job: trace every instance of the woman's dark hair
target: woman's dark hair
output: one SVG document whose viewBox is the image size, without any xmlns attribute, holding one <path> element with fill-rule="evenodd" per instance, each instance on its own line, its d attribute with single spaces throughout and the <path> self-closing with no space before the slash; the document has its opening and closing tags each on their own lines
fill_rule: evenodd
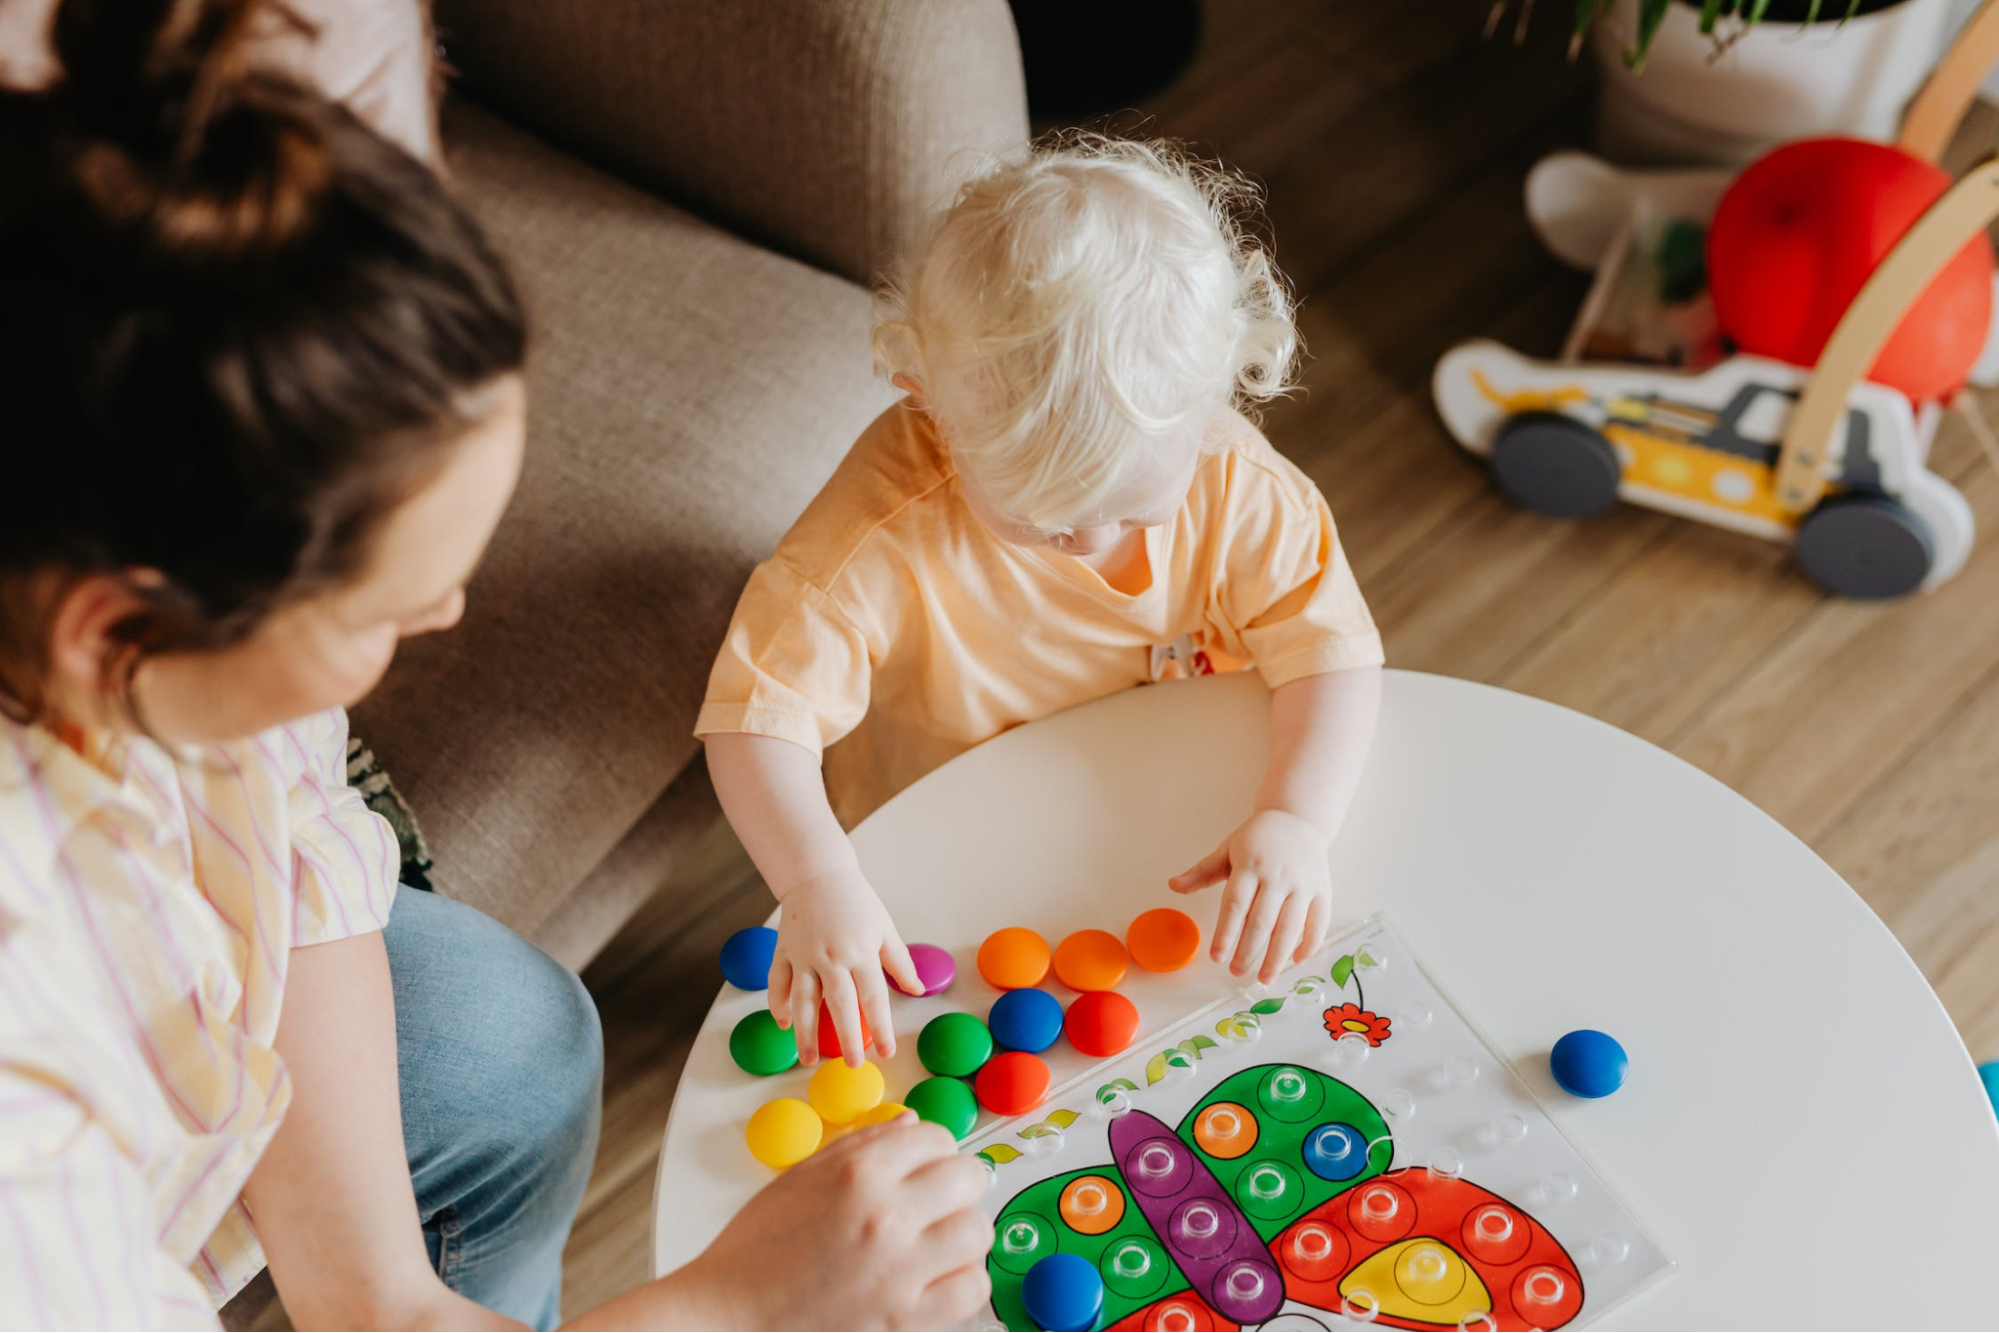
<svg viewBox="0 0 1999 1333">
<path fill-rule="evenodd" d="M 326 99 L 245 61 L 251 29 L 296 20 L 261 0 L 65 0 L 54 27 L 63 80 L 43 92 L 0 94 L 0 707 L 24 721 L 45 717 L 49 622 L 62 590 L 91 573 L 156 572 L 131 584 L 146 608 L 120 625 L 104 669 L 110 687 L 125 690 L 145 654 L 238 642 L 273 608 L 356 576 L 378 523 L 440 469 L 471 420 L 470 393 L 523 365 L 525 330 L 514 286 L 486 237 L 433 171 Z"/>
</svg>

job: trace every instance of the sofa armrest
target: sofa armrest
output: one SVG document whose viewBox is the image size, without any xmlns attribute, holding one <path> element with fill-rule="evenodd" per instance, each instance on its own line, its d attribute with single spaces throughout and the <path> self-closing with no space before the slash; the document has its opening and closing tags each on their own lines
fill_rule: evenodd
<svg viewBox="0 0 1999 1333">
<path fill-rule="evenodd" d="M 809 4 L 705 0 L 438 0 L 437 15 L 448 57 L 480 97 L 563 146 L 774 247 L 865 284 L 908 246 L 933 210 L 948 201 L 953 172 L 984 153 L 1015 149 L 1028 135 L 1019 45 L 1005 0 L 810 0 Z"/>
</svg>

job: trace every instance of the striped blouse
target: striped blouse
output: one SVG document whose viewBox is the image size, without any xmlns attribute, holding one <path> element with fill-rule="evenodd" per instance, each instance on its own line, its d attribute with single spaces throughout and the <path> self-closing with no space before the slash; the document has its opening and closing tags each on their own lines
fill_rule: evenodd
<svg viewBox="0 0 1999 1333">
<path fill-rule="evenodd" d="M 231 744 L 175 753 L 143 739 L 66 736 L 0 719 L 0 1327 L 213 1327 L 216 1309 L 261 1269 L 263 1258 L 240 1193 L 291 1101 L 289 1076 L 273 1049 L 291 949 L 379 930 L 389 917 L 399 860 L 391 832 L 343 780 L 347 720 L 337 710 Z"/>
</svg>

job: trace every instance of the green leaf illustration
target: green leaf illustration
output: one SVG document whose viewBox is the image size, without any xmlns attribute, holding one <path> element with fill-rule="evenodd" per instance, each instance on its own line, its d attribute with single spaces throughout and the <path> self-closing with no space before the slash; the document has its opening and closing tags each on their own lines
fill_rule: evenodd
<svg viewBox="0 0 1999 1333">
<path fill-rule="evenodd" d="M 1218 1049 L 1218 1043 L 1204 1035 L 1197 1034 L 1187 1039 L 1181 1043 L 1182 1048 L 1191 1048 L 1197 1053 L 1202 1049 Z"/>
<path fill-rule="evenodd" d="M 1270 1015 L 1278 1012 L 1282 1009 L 1284 1002 L 1282 998 L 1270 997 L 1255 1002 L 1251 1007 L 1251 1012 L 1260 1015 Z"/>
<path fill-rule="evenodd" d="M 1023 1155 L 1019 1150 L 1003 1143 L 991 1145 L 975 1155 L 984 1158 L 996 1166 L 1003 1165 L 1018 1159 Z"/>
<path fill-rule="evenodd" d="M 1334 963 L 1331 970 L 1331 979 L 1334 987 L 1343 989 L 1347 983 L 1354 969 L 1356 960 L 1352 954 L 1343 956 Z"/>
<path fill-rule="evenodd" d="M 1052 1123 L 1057 1117 L 1051 1116 L 1020 1131 L 1018 1136 L 1027 1139 L 1044 1137 L 1050 1135 L 1059 1135 L 1067 1122 Z M 1069 1113 L 1072 1122 L 1075 1114 Z"/>
<path fill-rule="evenodd" d="M 1154 1056 L 1147 1064 L 1145 1069 L 1148 1085 L 1156 1083 L 1164 1078 L 1166 1070 L 1166 1055 L 1162 1053 Z"/>
<path fill-rule="evenodd" d="M 1045 1123 L 1052 1123 L 1058 1127 L 1065 1129 L 1071 1126 L 1078 1118 L 1078 1112 L 1067 1109 L 1059 1109 L 1050 1113 L 1045 1119 Z"/>
<path fill-rule="evenodd" d="M 1188 1069 L 1192 1068 L 1195 1060 L 1199 1058 L 1198 1049 L 1191 1054 L 1182 1048 L 1177 1047 L 1162 1053 L 1162 1057 L 1167 1065 L 1175 1068 Z"/>
<path fill-rule="evenodd" d="M 1105 1085 L 1106 1089 L 1115 1088 L 1134 1093 L 1140 1090 L 1136 1082 L 1120 1077 Z"/>
</svg>

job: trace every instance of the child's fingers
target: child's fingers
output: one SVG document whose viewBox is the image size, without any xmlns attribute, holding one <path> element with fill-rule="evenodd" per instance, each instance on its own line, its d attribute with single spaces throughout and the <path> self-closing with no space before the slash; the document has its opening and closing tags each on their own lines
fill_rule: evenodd
<svg viewBox="0 0 1999 1333">
<path fill-rule="evenodd" d="M 865 1059 L 865 1043 L 862 1038 L 858 1000 L 852 973 L 835 969 L 822 979 L 824 999 L 846 1063 L 857 1068 Z"/>
<path fill-rule="evenodd" d="M 1226 841 L 1186 871 L 1169 879 L 1169 888 L 1182 894 L 1197 892 L 1222 881 L 1228 876 L 1230 864 L 1228 845 Z"/>
<path fill-rule="evenodd" d="M 769 974 L 767 997 L 770 1011 L 779 1028 L 788 1028 L 791 1024 L 791 1013 L 790 996 L 793 973 L 793 968 L 787 956 L 780 952 L 774 957 Z"/>
<path fill-rule="evenodd" d="M 1256 891 L 1258 880 L 1253 872 L 1243 869 L 1232 874 L 1224 893 L 1211 943 L 1211 960 L 1221 963 L 1235 948 Z"/>
<path fill-rule="evenodd" d="M 891 929 L 880 951 L 880 961 L 899 987 L 907 994 L 920 995 L 924 988 L 915 967 L 909 950 L 897 933 Z"/>
<path fill-rule="evenodd" d="M 1322 895 L 1313 895 L 1306 917 L 1303 935 L 1293 961 L 1302 961 L 1316 952 L 1323 946 L 1327 932 L 1330 913 L 1329 899 Z"/>
<path fill-rule="evenodd" d="M 1287 966 L 1293 962 L 1304 930 L 1309 901 L 1306 895 L 1294 893 L 1288 896 L 1279 913 L 1264 956 L 1258 979 L 1267 985 Z"/>
<path fill-rule="evenodd" d="M 796 968 L 794 974 L 790 994 L 790 1005 L 794 1025 L 795 1039 L 801 1063 L 810 1067 L 818 1058 L 819 983 L 816 974 L 807 968 Z"/>
<path fill-rule="evenodd" d="M 886 978 L 879 967 L 865 967 L 854 974 L 858 995 L 860 1011 L 878 1052 L 884 1059 L 892 1058 L 895 1052 L 894 1030 Z"/>
<path fill-rule="evenodd" d="M 1246 974 L 1265 953 L 1287 894 L 1272 882 L 1259 882 L 1256 897 L 1242 929 L 1241 937 L 1231 963 L 1231 971 L 1238 976 Z"/>
</svg>

